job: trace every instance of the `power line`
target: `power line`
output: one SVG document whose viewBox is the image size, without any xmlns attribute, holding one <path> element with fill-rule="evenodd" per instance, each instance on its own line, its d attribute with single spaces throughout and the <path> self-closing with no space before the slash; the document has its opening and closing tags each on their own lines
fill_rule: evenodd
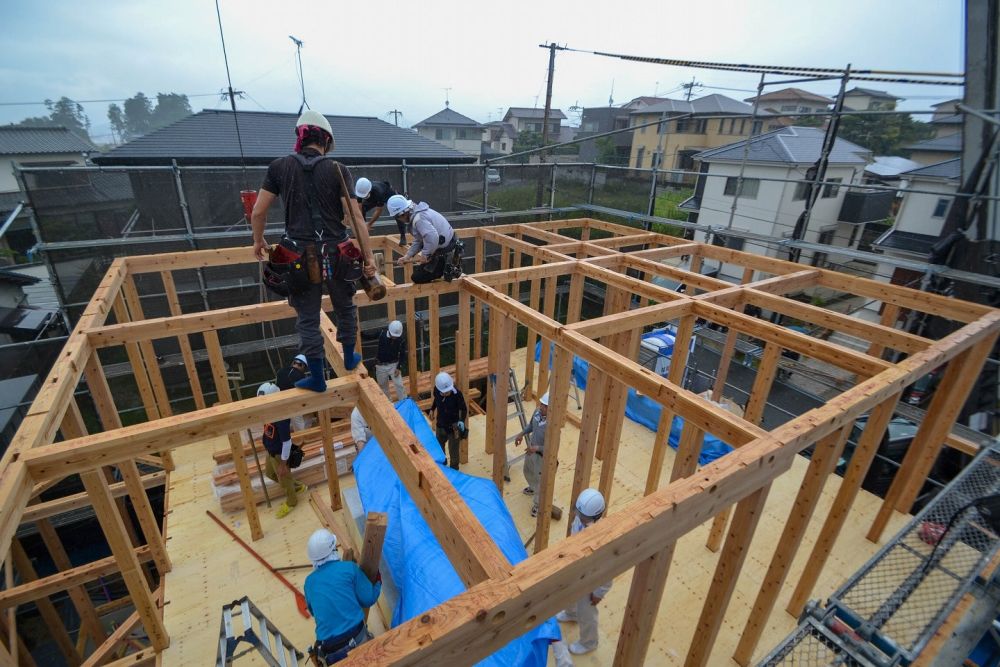
<svg viewBox="0 0 1000 667">
<path fill-rule="evenodd" d="M 131 99 L 131 95 L 126 97 L 122 97 L 103 99 L 95 99 L 81 100 L 71 99 L 72 102 L 80 104 L 89 103 L 122 102 Z M 53 101 L 51 100 L 37 102 L 0 102 L 0 106 L 45 106 Z M 202 97 L 216 97 L 219 93 L 204 93 L 200 94 L 181 94 L 190 99 Z"/>
<path fill-rule="evenodd" d="M 218 24 L 227 77 L 228 89 L 228 94 L 232 110 L 239 150 L 244 184 L 244 189 L 249 189 L 249 184 L 247 178 L 246 165 L 235 101 L 236 94 L 233 90 L 226 48 L 219 4 L 219 0 L 215 0 Z"/>
</svg>

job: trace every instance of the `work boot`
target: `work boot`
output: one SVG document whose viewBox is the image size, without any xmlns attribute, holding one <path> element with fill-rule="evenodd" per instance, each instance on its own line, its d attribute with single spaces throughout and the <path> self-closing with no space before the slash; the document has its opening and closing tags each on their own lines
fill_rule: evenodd
<svg viewBox="0 0 1000 667">
<path fill-rule="evenodd" d="M 275 512 L 275 518 L 281 519 L 288 515 L 294 507 L 287 504 L 287 502 L 283 502 Z"/>
<path fill-rule="evenodd" d="M 312 391 L 321 392 L 325 391 L 327 387 L 324 376 L 324 362 L 321 357 L 317 358 L 307 358 L 307 363 L 310 373 L 308 376 L 294 383 L 296 388 L 312 390 Z"/>
<path fill-rule="evenodd" d="M 362 356 L 355 351 L 355 344 L 343 342 L 342 344 L 345 368 L 348 370 L 354 370 L 362 360 Z"/>
<path fill-rule="evenodd" d="M 586 654 L 592 652 L 596 650 L 596 646 L 589 648 L 579 642 L 575 642 L 569 645 L 569 653 L 576 655 L 581 655 Z"/>
</svg>

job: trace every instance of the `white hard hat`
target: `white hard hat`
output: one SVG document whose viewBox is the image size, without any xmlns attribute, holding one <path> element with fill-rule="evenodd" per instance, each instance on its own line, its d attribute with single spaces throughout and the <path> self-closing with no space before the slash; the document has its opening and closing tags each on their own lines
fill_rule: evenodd
<svg viewBox="0 0 1000 667">
<path fill-rule="evenodd" d="M 304 365 L 308 365 L 308 361 L 306 356 L 303 354 L 299 354 L 294 357 L 293 361 L 301 363 Z"/>
<path fill-rule="evenodd" d="M 454 390 L 454 381 L 450 374 L 446 372 L 439 372 L 435 378 L 435 385 L 438 391 L 443 394 Z"/>
<path fill-rule="evenodd" d="M 395 217 L 403 213 L 413 206 L 413 202 L 402 195 L 397 194 L 390 197 L 387 201 L 386 205 L 390 216 Z"/>
<path fill-rule="evenodd" d="M 549 404 L 549 392 L 545 392 L 539 400 L 540 405 L 548 406 Z"/>
<path fill-rule="evenodd" d="M 359 198 L 367 198 L 371 191 L 372 187 L 371 181 L 368 178 L 362 177 L 355 182 L 355 195 Z"/>
<path fill-rule="evenodd" d="M 388 332 L 390 336 L 398 338 L 402 335 L 403 331 L 403 327 L 402 323 L 398 320 L 393 320 L 388 326 Z"/>
<path fill-rule="evenodd" d="M 262 396 L 272 394 L 280 391 L 280 388 L 275 384 L 271 382 L 265 382 L 258 388 L 257 392 L 257 396 Z"/>
<path fill-rule="evenodd" d="M 588 488 L 581 492 L 578 498 L 575 506 L 578 512 L 587 517 L 595 518 L 600 516 L 606 508 L 604 496 L 597 490 L 592 488 Z"/>
<path fill-rule="evenodd" d="M 326 132 L 332 137 L 334 136 L 329 122 L 325 116 L 318 112 L 313 110 L 307 110 L 301 114 L 296 123 L 296 127 L 300 127 L 305 125 L 318 127 Z"/>
<path fill-rule="evenodd" d="M 337 543 L 337 539 L 335 535 L 324 527 L 313 532 L 308 541 L 307 548 L 307 553 L 308 557 L 314 564 L 319 561 L 324 561 L 335 551 Z"/>
</svg>

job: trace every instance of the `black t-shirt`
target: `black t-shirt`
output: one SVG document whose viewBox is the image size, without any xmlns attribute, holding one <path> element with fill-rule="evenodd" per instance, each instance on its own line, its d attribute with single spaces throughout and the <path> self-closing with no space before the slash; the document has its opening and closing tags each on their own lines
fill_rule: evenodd
<svg viewBox="0 0 1000 667">
<path fill-rule="evenodd" d="M 274 160 L 269 166 L 261 188 L 281 197 L 284 205 L 286 235 L 293 239 L 314 240 L 316 235 L 308 203 L 306 173 L 296 157 L 291 155 Z M 335 171 L 337 163 L 331 159 L 321 159 L 313 166 L 313 176 L 321 216 L 326 225 L 328 237 L 336 239 L 345 236 L 344 214 L 340 199 L 342 192 L 339 179 Z M 344 179 L 350 192 L 353 192 L 353 178 L 347 166 L 342 166 Z M 319 155 L 318 151 L 308 148 L 301 151 L 304 157 L 314 157 Z"/>
<path fill-rule="evenodd" d="M 431 410 L 436 410 L 436 426 L 444 428 L 449 428 L 459 421 L 467 421 L 467 406 L 463 394 L 457 390 L 444 396 L 436 387 L 432 389 L 433 397 L 433 401 L 431 406 Z"/>
<path fill-rule="evenodd" d="M 388 181 L 372 181 L 372 188 L 368 197 L 364 199 L 359 199 L 362 209 L 363 215 L 367 218 L 369 212 L 379 207 L 384 207 L 390 197 L 397 194 L 396 192 Z"/>
</svg>

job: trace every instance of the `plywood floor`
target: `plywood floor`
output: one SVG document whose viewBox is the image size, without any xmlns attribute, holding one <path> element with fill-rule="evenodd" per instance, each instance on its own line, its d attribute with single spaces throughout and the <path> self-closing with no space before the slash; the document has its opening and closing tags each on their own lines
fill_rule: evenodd
<svg viewBox="0 0 1000 667">
<path fill-rule="evenodd" d="M 175 569 L 166 576 L 164 621 L 172 643 L 162 655 L 163 666 L 205 664 L 215 658 L 222 605 L 246 594 L 302 650 L 313 640 L 313 623 L 298 614 L 291 594 L 204 515 L 208 508 L 229 522 L 246 541 L 249 533 L 242 514 L 222 515 L 211 489 L 212 451 L 226 446 L 224 439 L 192 445 L 174 453 L 177 469 L 172 473 L 168 487 L 168 546 Z M 660 610 L 647 665 L 682 665 L 718 556 L 705 548 L 708 523 L 680 540 Z M 735 665 L 731 657 L 808 463 L 799 456 L 791 471 L 775 482 L 709 665 Z M 879 499 L 862 491 L 813 597 L 825 597 L 876 552 L 879 546 L 865 540 L 864 533 L 877 510 Z M 265 537 L 252 545 L 275 566 L 305 563 L 305 541 L 320 524 L 304 498 L 293 513 L 279 522 L 265 506 L 259 506 Z M 626 418 L 610 512 L 641 496 L 654 433 Z M 763 656 L 796 625 L 783 609 L 841 480 L 835 476 L 829 479 L 821 502 L 790 575 L 755 657 Z M 618 577 L 600 608 L 601 644 L 595 653 L 574 658 L 577 665 L 594 666 L 611 664 L 631 576 L 631 570 Z M 530 511 L 531 499 L 520 492 L 525 485 L 520 461 L 512 465 L 511 478 L 503 494 L 524 539 L 535 530 Z M 568 510 L 578 430 L 566 424 L 555 492 L 556 503 Z M 482 448 L 485 417 L 470 418 L 470 462 L 462 471 L 489 478 L 491 461 Z M 570 514 L 567 510 L 562 521 L 553 523 L 551 542 L 563 539 Z M 524 349 L 514 353 L 512 363 L 522 383 Z M 891 535 L 905 523 L 906 517 L 894 514 L 886 534 Z M 287 572 L 288 579 L 300 587 L 308 570 Z M 563 625 L 564 636 L 572 642 L 577 637 L 574 625 Z M 668 479 L 674 450 L 667 451 L 663 479 Z M 595 463 L 592 482 L 596 486 L 600 473 L 600 462 Z M 373 614 L 373 633 L 382 631 L 377 614 Z M 342 486 L 354 485 L 352 476 L 341 477 Z M 510 458 L 524 452 L 509 445 Z M 513 418 L 509 430 L 512 435 L 518 423 Z M 256 664 L 247 656 L 239 664 Z M 571 395 L 570 410 L 577 409 Z"/>
</svg>

